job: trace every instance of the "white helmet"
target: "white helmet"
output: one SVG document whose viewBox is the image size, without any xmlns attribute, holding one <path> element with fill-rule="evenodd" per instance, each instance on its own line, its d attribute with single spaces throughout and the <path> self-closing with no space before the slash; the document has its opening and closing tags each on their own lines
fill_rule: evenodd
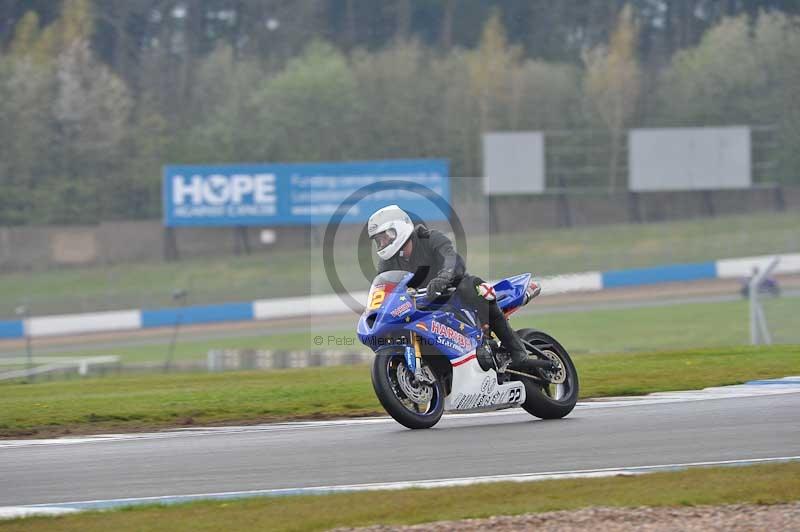
<svg viewBox="0 0 800 532">
<path fill-rule="evenodd" d="M 376 211 L 368 220 L 368 236 L 377 243 L 377 255 L 383 260 L 387 260 L 394 256 L 407 241 L 413 232 L 414 226 L 408 214 L 396 205 L 390 205 Z"/>
</svg>

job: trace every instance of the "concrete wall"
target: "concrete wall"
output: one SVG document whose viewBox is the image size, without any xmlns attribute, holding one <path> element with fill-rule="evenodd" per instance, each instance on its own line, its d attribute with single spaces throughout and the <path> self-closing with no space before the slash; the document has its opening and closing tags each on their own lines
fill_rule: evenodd
<svg viewBox="0 0 800 532">
<path fill-rule="evenodd" d="M 38 267 L 42 268 L 51 265 L 51 254 L 47 228 L 39 228 L 15 227 L 13 228 L 0 228 L 0 271 L 15 271 L 33 269 Z"/>
<path fill-rule="evenodd" d="M 141 262 L 145 261 L 160 260 L 163 255 L 162 249 L 163 245 L 162 227 L 160 221 L 130 221 L 126 222 L 110 222 L 100 224 L 96 229 L 96 235 L 101 263 Z"/>
<path fill-rule="evenodd" d="M 177 252 L 179 258 L 229 255 L 245 252 L 245 239 L 252 253 L 274 250 L 297 249 L 320 245 L 324 236 L 324 227 L 275 227 L 276 241 L 268 246 L 260 241 L 261 228 L 246 228 L 238 234 L 231 228 L 182 228 L 167 232 L 158 220 L 101 223 L 95 226 L 0 227 L 0 271 L 18 271 L 163 260 Z M 456 209 L 468 235 L 525 231 L 532 229 L 634 222 L 654 222 L 766 211 L 800 209 L 800 185 L 781 189 L 765 188 L 690 192 L 602 193 L 549 194 L 530 196 L 498 196 L 457 204 Z M 362 227 L 343 226 L 337 236 L 337 245 L 356 243 Z"/>
</svg>

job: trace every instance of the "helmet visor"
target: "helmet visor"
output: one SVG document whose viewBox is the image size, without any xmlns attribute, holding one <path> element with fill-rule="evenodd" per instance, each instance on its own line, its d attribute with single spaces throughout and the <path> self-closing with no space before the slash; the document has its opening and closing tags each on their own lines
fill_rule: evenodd
<svg viewBox="0 0 800 532">
<path fill-rule="evenodd" d="M 384 249 L 393 243 L 397 237 L 397 233 L 395 229 L 391 228 L 385 231 L 378 233 L 371 238 L 376 243 L 378 252 Z"/>
</svg>

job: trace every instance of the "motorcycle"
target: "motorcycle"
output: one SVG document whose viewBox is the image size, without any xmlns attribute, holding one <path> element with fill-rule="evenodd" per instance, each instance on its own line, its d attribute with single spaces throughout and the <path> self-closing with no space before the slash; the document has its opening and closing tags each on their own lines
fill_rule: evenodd
<svg viewBox="0 0 800 532">
<path fill-rule="evenodd" d="M 780 296 L 781 290 L 779 285 L 776 279 L 767 277 L 762 279 L 757 288 L 759 294 L 769 295 L 776 298 Z M 751 278 L 748 278 L 741 281 L 740 292 L 741 297 L 748 299 L 750 298 L 750 286 Z"/>
<path fill-rule="evenodd" d="M 445 412 L 469 412 L 498 410 L 520 406 L 533 416 L 544 419 L 561 419 L 572 411 L 577 401 L 579 385 L 576 369 L 567 351 L 552 336 L 534 329 L 517 330 L 531 358 L 522 370 L 510 367 L 511 357 L 498 340 L 483 332 L 474 309 L 464 307 L 454 289 L 449 289 L 449 297 L 442 304 L 439 297 L 428 297 L 425 291 L 408 287 L 414 274 L 403 271 L 388 271 L 378 275 L 372 282 L 366 307 L 358 322 L 357 333 L 360 341 L 375 352 L 371 373 L 373 388 L 382 406 L 397 422 L 411 429 L 433 428 Z M 507 316 L 523 307 L 539 293 L 539 287 L 527 273 L 501 280 L 493 285 L 498 305 Z"/>
</svg>

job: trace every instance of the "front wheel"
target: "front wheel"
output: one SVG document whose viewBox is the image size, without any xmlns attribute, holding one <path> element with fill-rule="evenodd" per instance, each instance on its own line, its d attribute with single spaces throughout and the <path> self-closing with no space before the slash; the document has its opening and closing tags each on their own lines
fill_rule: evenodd
<svg viewBox="0 0 800 532">
<path fill-rule="evenodd" d="M 422 361 L 422 370 L 433 383 L 429 384 L 419 382 L 414 377 L 413 372 L 406 366 L 403 354 L 376 354 L 372 368 L 372 383 L 377 397 L 387 413 L 399 423 L 411 429 L 423 429 L 432 427 L 438 422 L 444 412 L 444 388 L 440 379 L 438 379 L 424 359 Z"/>
<path fill-rule="evenodd" d="M 558 366 L 556 370 L 549 372 L 542 371 L 541 375 L 549 384 L 541 384 L 526 378 L 519 379 L 524 383 L 526 393 L 526 401 L 521 405 L 525 410 L 534 416 L 544 419 L 557 419 L 565 417 L 573 410 L 577 402 L 579 390 L 579 382 L 576 369 L 567 351 L 552 337 L 540 331 L 533 329 L 522 329 L 517 332 L 521 339 L 528 343 L 533 345 L 550 360 Z M 542 356 L 536 353 L 537 359 Z"/>
</svg>

